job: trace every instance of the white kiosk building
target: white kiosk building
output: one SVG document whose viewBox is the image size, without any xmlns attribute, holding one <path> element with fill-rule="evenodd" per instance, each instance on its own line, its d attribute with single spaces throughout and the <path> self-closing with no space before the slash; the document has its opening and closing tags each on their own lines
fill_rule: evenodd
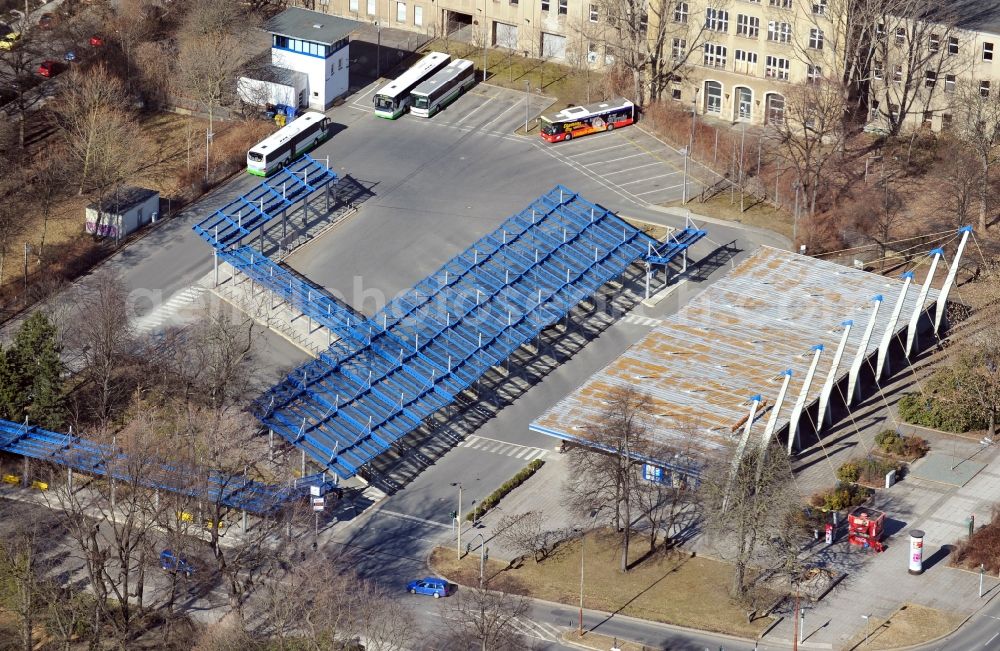
<svg viewBox="0 0 1000 651">
<path fill-rule="evenodd" d="M 337 98 L 347 94 L 349 85 L 349 35 L 361 24 L 355 21 L 300 8 L 289 8 L 267 22 L 263 29 L 271 34 L 270 69 L 250 77 L 241 77 L 238 82 L 238 91 L 241 99 L 252 104 L 286 104 L 323 111 L 330 107 Z"/>
</svg>

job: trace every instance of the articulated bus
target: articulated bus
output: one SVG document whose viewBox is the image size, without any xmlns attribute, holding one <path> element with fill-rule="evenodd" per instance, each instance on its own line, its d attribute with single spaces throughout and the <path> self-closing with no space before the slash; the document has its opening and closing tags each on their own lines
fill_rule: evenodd
<svg viewBox="0 0 1000 651">
<path fill-rule="evenodd" d="M 438 52 L 431 52 L 422 58 L 411 68 L 375 93 L 373 100 L 375 107 L 375 115 L 383 118 L 394 119 L 398 117 L 406 110 L 410 97 L 411 91 L 419 84 L 443 68 L 450 60 L 450 55 Z"/>
<path fill-rule="evenodd" d="M 324 114 L 316 112 L 307 112 L 296 119 L 249 150 L 247 156 L 247 172 L 254 175 L 266 177 L 281 167 L 290 163 L 303 154 L 320 143 L 328 137 L 330 121 Z"/>
<path fill-rule="evenodd" d="M 614 98 L 600 103 L 566 108 L 550 118 L 543 115 L 540 119 L 541 125 L 540 134 L 543 139 L 549 142 L 563 141 L 597 132 L 610 131 L 616 128 L 632 124 L 635 120 L 635 107 L 632 101 L 622 98 Z"/>
<path fill-rule="evenodd" d="M 465 59 L 455 59 L 439 72 L 420 84 L 411 92 L 409 101 L 411 114 L 421 117 L 431 117 L 454 100 L 463 92 L 472 87 L 475 82 L 475 71 L 473 62 Z"/>
</svg>

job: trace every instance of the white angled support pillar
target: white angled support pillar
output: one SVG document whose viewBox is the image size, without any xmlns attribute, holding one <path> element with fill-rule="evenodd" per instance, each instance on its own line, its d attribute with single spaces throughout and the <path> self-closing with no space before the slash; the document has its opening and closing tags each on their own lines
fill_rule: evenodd
<svg viewBox="0 0 1000 651">
<path fill-rule="evenodd" d="M 839 368 L 847 342 L 849 336 L 853 326 L 853 320 L 846 320 L 841 324 L 844 328 L 841 339 L 835 353 L 831 366 L 824 384 L 822 388 L 819 400 L 819 408 L 817 416 L 817 430 L 821 430 L 830 420 L 830 410 L 829 405 L 831 393 L 836 382 Z"/>
<path fill-rule="evenodd" d="M 972 226 L 965 226 L 960 229 L 961 237 L 959 245 L 944 284 L 941 289 L 937 301 L 933 332 L 937 335 L 939 331 L 947 301 L 947 297 L 954 282 L 961 259 L 969 236 L 972 232 Z"/>
<path fill-rule="evenodd" d="M 780 373 L 784 378 L 782 384 L 775 402 L 771 410 L 762 438 L 762 447 L 766 449 L 769 443 L 775 429 L 781 408 L 783 404 L 792 375 L 792 370 L 788 369 Z"/>
<path fill-rule="evenodd" d="M 823 344 L 819 344 L 812 347 L 814 353 L 812 361 L 808 370 L 802 387 L 793 409 L 789 423 L 788 438 L 788 454 L 791 455 L 794 447 L 798 447 L 798 437 L 799 421 L 802 415 L 812 381 L 824 348 Z"/>
<path fill-rule="evenodd" d="M 889 348 L 891 344 L 896 324 L 903 307 L 908 290 L 913 278 L 913 272 L 907 272 L 902 275 L 904 283 L 899 295 L 892 314 L 883 333 L 879 346 L 874 378 L 876 382 L 880 381 L 885 367 Z"/>
<path fill-rule="evenodd" d="M 910 358 L 913 345 L 916 339 L 920 318 L 924 311 L 923 307 L 929 292 L 930 288 L 936 268 L 943 255 L 943 249 L 939 248 L 934 248 L 930 253 L 933 257 L 930 268 L 920 291 L 916 304 L 912 313 L 908 324 L 906 341 L 904 351 L 906 358 Z"/>
<path fill-rule="evenodd" d="M 727 509 L 730 496 L 731 487 L 745 452 L 756 414 L 758 408 L 762 400 L 759 394 L 751 397 L 750 402 L 750 409 L 747 420 L 744 426 L 742 434 L 735 451 L 731 466 L 730 473 L 723 502 L 723 510 Z"/>
<path fill-rule="evenodd" d="M 847 393 L 845 397 L 848 407 L 852 404 L 855 398 L 857 384 L 857 380 L 862 366 L 867 356 L 867 350 L 877 319 L 879 309 L 884 299 L 882 295 L 875 295 L 872 300 L 874 304 L 873 309 L 858 349 L 849 371 Z"/>
</svg>

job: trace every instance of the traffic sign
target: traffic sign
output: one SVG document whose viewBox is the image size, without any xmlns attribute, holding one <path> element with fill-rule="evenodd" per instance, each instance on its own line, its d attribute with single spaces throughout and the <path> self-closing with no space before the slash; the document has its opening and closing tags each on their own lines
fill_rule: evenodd
<svg viewBox="0 0 1000 651">
<path fill-rule="evenodd" d="M 311 496 L 315 497 L 319 497 L 321 493 L 321 487 L 317 485 L 313 485 L 311 486 L 310 487 L 310 492 Z"/>
<path fill-rule="evenodd" d="M 321 497 L 313 497 L 312 500 L 312 504 L 313 510 L 318 512 L 324 510 L 325 504 L 325 498 Z"/>
</svg>

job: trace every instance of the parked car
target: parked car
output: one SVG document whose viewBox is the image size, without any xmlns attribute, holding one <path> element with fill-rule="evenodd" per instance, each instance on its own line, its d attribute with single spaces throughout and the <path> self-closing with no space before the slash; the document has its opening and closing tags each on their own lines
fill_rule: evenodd
<svg viewBox="0 0 1000 651">
<path fill-rule="evenodd" d="M 160 566 L 162 570 L 171 573 L 183 574 L 186 578 L 195 573 L 195 568 L 186 558 L 176 555 L 171 550 L 167 549 L 161 552 L 160 557 Z"/>
<path fill-rule="evenodd" d="M 449 584 L 443 579 L 432 577 L 426 577 L 422 579 L 411 581 L 407 586 L 407 590 L 412 594 L 418 594 L 429 595 L 438 598 L 448 595 Z"/>
<path fill-rule="evenodd" d="M 59 65 L 56 61 L 50 60 L 44 60 L 39 66 L 37 70 L 38 74 L 44 77 L 49 78 L 59 73 Z"/>
<path fill-rule="evenodd" d="M 13 31 L 8 33 L 0 39 L 0 50 L 11 50 L 20 39 L 21 37 L 20 32 Z"/>
<path fill-rule="evenodd" d="M 50 29 L 54 26 L 55 22 L 55 16 L 50 13 L 43 13 L 39 18 L 38 22 L 38 26 L 43 29 Z"/>
<path fill-rule="evenodd" d="M 77 56 L 74 50 L 70 50 L 65 53 L 64 58 L 65 61 L 71 63 L 77 61 Z"/>
<path fill-rule="evenodd" d="M 89 40 L 89 44 L 93 47 L 98 48 L 104 46 L 104 38 L 97 34 L 91 36 Z"/>
</svg>

